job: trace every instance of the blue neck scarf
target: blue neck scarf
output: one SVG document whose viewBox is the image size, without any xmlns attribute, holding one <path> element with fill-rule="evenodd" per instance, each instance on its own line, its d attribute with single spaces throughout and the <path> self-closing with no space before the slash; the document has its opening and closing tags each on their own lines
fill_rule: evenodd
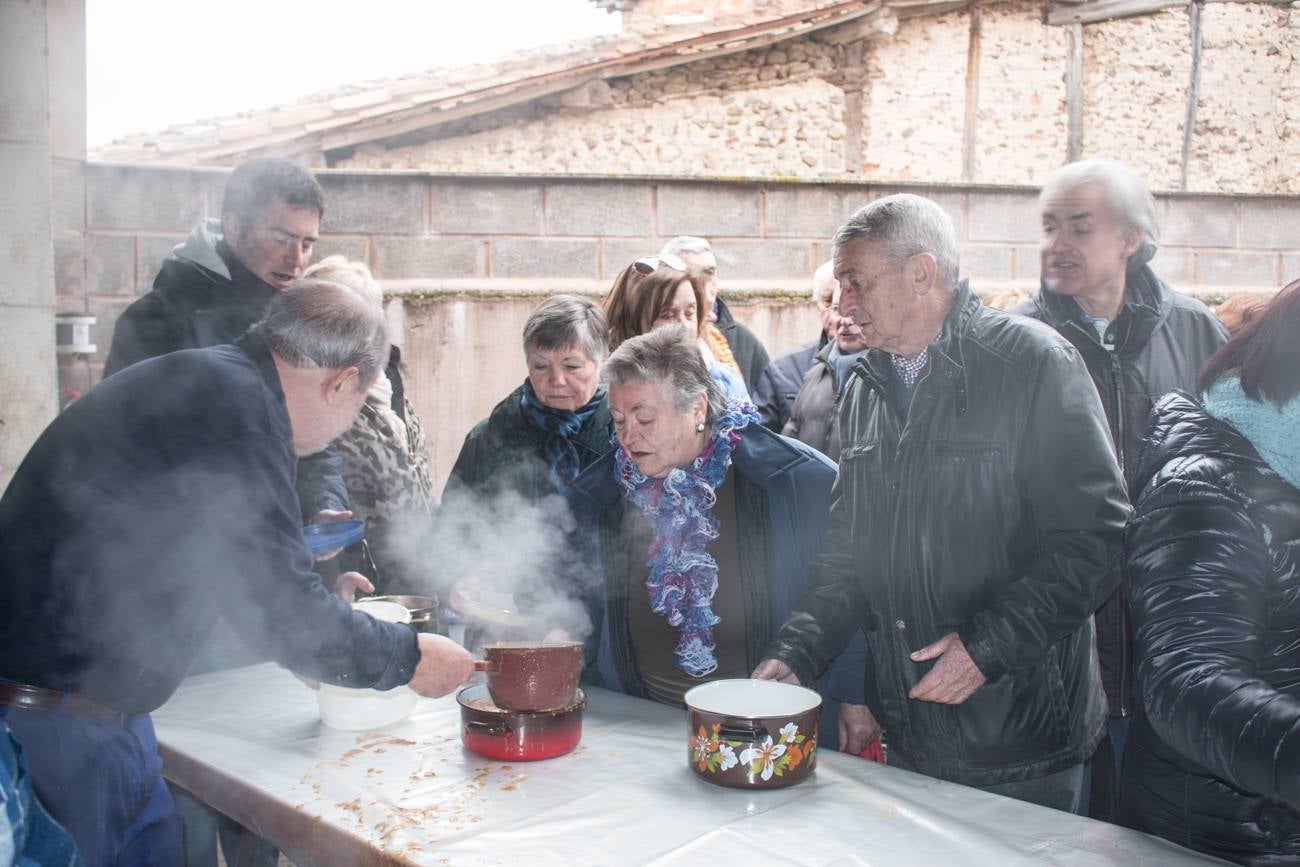
<svg viewBox="0 0 1300 867">
<path fill-rule="evenodd" d="M 1267 464 L 1292 486 L 1300 490 L 1300 396 L 1294 397 L 1280 408 L 1269 400 L 1255 401 L 1245 394 L 1237 377 L 1226 377 L 1213 384 L 1203 397 L 1203 406 L 1209 414 L 1231 425 L 1248 440 Z"/>
<path fill-rule="evenodd" d="M 520 406 L 526 419 L 546 434 L 544 445 L 544 456 L 557 492 L 563 493 L 576 477 L 581 469 L 577 448 L 571 439 L 591 417 L 605 396 L 604 389 L 599 389 L 587 403 L 576 411 L 560 410 L 545 406 L 537 397 L 530 380 L 525 379 Z"/>
<path fill-rule="evenodd" d="M 692 677 L 702 678 L 717 669 L 716 646 L 712 628 L 721 620 L 710 608 L 718 583 L 718 565 L 705 548 L 719 536 L 719 521 L 708 514 L 716 503 L 716 489 L 722 484 L 730 467 L 732 451 L 741 438 L 738 431 L 760 419 L 754 406 L 746 401 L 730 401 L 715 424 L 705 448 L 687 467 L 674 469 L 663 479 L 646 478 L 614 437 L 618 484 L 626 498 L 653 521 L 653 536 L 648 553 L 646 586 L 652 611 L 664 618 L 679 631 L 674 655 L 676 667 Z"/>
</svg>

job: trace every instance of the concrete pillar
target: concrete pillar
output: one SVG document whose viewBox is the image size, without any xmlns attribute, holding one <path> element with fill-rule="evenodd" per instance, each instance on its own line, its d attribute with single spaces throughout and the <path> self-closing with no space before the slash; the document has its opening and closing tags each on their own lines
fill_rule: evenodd
<svg viewBox="0 0 1300 867">
<path fill-rule="evenodd" d="M 84 0 L 0 0 L 0 491 L 7 485 L 18 463 L 58 409 L 54 319 L 56 304 L 53 245 L 51 82 L 59 93 L 60 112 L 70 105 L 80 116 L 63 117 L 54 125 L 62 167 L 84 161 Z M 62 43 L 51 51 L 51 21 L 57 29 L 73 22 L 82 42 L 68 50 Z"/>
</svg>

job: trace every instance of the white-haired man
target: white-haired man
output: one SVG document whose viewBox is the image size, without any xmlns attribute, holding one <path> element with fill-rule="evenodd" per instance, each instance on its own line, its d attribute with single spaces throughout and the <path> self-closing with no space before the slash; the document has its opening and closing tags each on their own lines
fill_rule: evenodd
<svg viewBox="0 0 1300 867">
<path fill-rule="evenodd" d="M 953 223 L 938 205 L 915 195 L 895 195 L 875 201 L 852 216 L 834 238 L 835 277 L 841 282 L 840 314 L 860 323 L 869 351 L 855 366 L 839 408 L 842 449 L 828 532 L 804 593 L 754 676 L 809 682 L 860 628 L 868 638 L 867 706 L 850 735 L 866 740 L 884 724 L 893 765 L 1059 809 L 1078 811 L 1083 798 L 1084 764 L 1105 732 L 1105 705 L 1093 649 L 1092 611 L 1110 593 L 1128 508 L 1100 402 L 1078 354 L 1063 338 L 1038 324 L 983 306 L 958 274 L 958 247 Z"/>
<path fill-rule="evenodd" d="M 754 403 L 760 414 L 760 421 L 771 430 L 782 432 L 792 413 L 795 401 L 807 373 L 814 363 L 814 359 L 832 338 L 838 317 L 833 310 L 834 294 L 839 285 L 833 275 L 833 262 L 827 261 L 815 270 L 811 283 L 811 298 L 818 310 L 821 326 L 818 339 L 796 348 L 772 361 L 763 372 L 753 390 Z"/>
<path fill-rule="evenodd" d="M 717 361 L 726 365 L 725 353 L 730 353 L 751 395 L 770 360 L 767 350 L 750 329 L 736 320 L 723 300 L 719 298 L 718 263 L 709 241 L 700 237 L 678 236 L 666 243 L 659 255 L 676 255 L 686 263 L 691 281 L 700 286 L 705 297 L 706 340 Z"/>
<path fill-rule="evenodd" d="M 1033 299 L 1011 309 L 1053 326 L 1082 356 L 1099 393 L 1126 483 L 1132 482 L 1152 405 L 1165 394 L 1178 389 L 1193 390 L 1198 370 L 1227 339 L 1227 329 L 1211 310 L 1198 300 L 1172 292 L 1148 265 L 1157 250 L 1159 238 L 1154 201 L 1143 179 L 1129 167 L 1114 161 L 1094 159 L 1071 163 L 1051 174 L 1038 197 L 1042 225 L 1040 290 Z M 1107 736 L 1093 764 L 1089 811 L 1094 818 L 1115 821 L 1119 766 L 1130 715 L 1136 710 L 1132 645 L 1122 582 L 1096 613 L 1097 645 L 1110 716 Z"/>
</svg>

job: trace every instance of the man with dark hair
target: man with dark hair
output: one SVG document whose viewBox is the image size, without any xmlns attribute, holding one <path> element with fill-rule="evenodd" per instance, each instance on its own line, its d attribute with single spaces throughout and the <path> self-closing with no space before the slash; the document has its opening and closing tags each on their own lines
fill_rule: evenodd
<svg viewBox="0 0 1300 867">
<path fill-rule="evenodd" d="M 265 656 L 306 677 L 344 686 L 390 689 L 406 684 L 426 696 L 444 696 L 473 672 L 470 654 L 450 639 L 371 619 L 328 591 L 312 569 L 293 490 L 296 457 L 317 452 L 351 425 L 390 350 L 382 311 L 350 290 L 331 283 L 307 281 L 276 296 L 261 323 L 234 344 L 174 353 L 141 362 L 99 384 L 55 419 L 25 457 L 0 501 L 0 573 L 5 579 L 5 603 L 0 606 L 0 711 L 28 758 L 33 788 L 53 817 L 71 833 L 88 865 L 181 865 L 179 821 L 162 772 L 149 714 L 172 695 L 220 619 Z"/>
<path fill-rule="evenodd" d="M 105 378 L 140 360 L 179 350 L 232 343 L 260 318 L 272 298 L 294 281 L 309 263 L 325 208 L 323 190 L 308 170 L 279 158 L 254 158 L 239 165 L 227 180 L 220 219 L 204 219 L 164 262 L 151 291 L 131 304 L 117 320 L 104 371 Z M 303 520 L 323 520 L 348 509 L 348 498 L 337 457 L 329 450 L 301 463 L 297 483 Z"/>
</svg>

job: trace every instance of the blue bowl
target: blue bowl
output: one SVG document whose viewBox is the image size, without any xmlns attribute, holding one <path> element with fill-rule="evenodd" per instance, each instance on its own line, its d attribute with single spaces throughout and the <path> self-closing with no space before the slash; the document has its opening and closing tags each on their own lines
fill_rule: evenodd
<svg viewBox="0 0 1300 867">
<path fill-rule="evenodd" d="M 356 543 L 362 540 L 365 534 L 365 523 L 361 520 L 346 520 L 344 521 L 317 523 L 304 526 L 303 534 L 311 555 L 315 557 Z"/>
</svg>

